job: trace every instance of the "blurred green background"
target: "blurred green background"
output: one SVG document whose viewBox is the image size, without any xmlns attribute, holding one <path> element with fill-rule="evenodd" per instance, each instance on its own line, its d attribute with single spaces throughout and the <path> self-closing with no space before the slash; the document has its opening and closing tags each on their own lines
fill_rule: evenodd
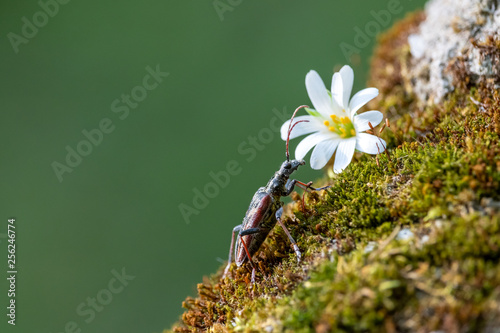
<svg viewBox="0 0 500 333">
<path fill-rule="evenodd" d="M 296 106 L 310 103 L 303 82 L 308 70 L 316 69 L 329 87 L 333 70 L 349 63 L 355 70 L 355 91 L 364 87 L 375 37 L 358 37 L 360 31 L 384 30 L 407 12 L 423 6 L 423 1 L 399 0 L 329 1 L 228 1 L 70 1 L 64 4 L 50 0 L 17 2 L 12 0 L 0 3 L 1 60 L 0 93 L 1 113 L 0 268 L 7 277 L 7 219 L 15 216 L 17 228 L 17 327 L 6 324 L 7 280 L 0 281 L 1 332 L 71 332 L 74 325 L 84 332 L 160 332 L 174 322 L 182 312 L 181 303 L 187 295 L 195 295 L 195 285 L 206 275 L 213 273 L 227 257 L 232 227 L 239 224 L 256 189 L 265 184 L 285 158 L 285 144 L 275 132 L 269 137 L 269 125 L 277 110 L 289 117 Z M 209 173 L 223 171 L 229 161 L 236 160 L 242 170 L 187 221 L 178 209 L 181 204 L 193 207 L 194 191 L 213 181 Z M 87 153 L 77 166 L 57 177 L 52 164 L 56 162 L 66 165 L 67 146 Z M 143 87 L 148 67 L 170 73 L 154 88 L 146 91 Z M 323 175 L 304 166 L 295 176 L 303 181 L 314 180 Z M 100 138 L 94 130 L 106 117 L 114 130 Z M 113 275 L 123 271 L 134 278 L 120 288 Z M 85 146 L 83 130 L 94 133 L 99 145 Z M 347 60 L 340 45 L 354 46 L 354 56 Z M 134 95 L 138 103 L 128 107 L 121 95 Z M 250 136 L 256 137 L 258 148 L 250 154 Z M 146 84 L 151 88 L 155 81 L 146 77 Z M 292 140 L 292 153 L 299 140 Z M 92 309 L 92 297 L 98 300 Z"/>
</svg>

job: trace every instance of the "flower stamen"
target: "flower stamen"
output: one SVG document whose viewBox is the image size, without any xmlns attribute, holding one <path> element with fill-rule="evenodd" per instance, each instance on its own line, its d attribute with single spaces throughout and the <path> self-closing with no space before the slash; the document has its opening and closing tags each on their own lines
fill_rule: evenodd
<svg viewBox="0 0 500 333">
<path fill-rule="evenodd" d="M 340 118 L 340 119 L 342 123 L 342 124 L 347 125 L 345 124 L 351 123 L 350 119 L 347 117 L 344 117 Z"/>
<path fill-rule="evenodd" d="M 340 124 L 340 123 L 337 116 L 335 115 L 330 115 L 330 117 L 335 124 Z"/>
<path fill-rule="evenodd" d="M 356 136 L 356 132 L 353 124 L 349 117 L 345 116 L 346 117 L 338 117 L 337 115 L 332 114 L 330 117 L 333 123 L 327 120 L 324 120 L 323 123 L 328 129 L 330 131 L 338 135 L 342 138 L 348 138 Z"/>
</svg>

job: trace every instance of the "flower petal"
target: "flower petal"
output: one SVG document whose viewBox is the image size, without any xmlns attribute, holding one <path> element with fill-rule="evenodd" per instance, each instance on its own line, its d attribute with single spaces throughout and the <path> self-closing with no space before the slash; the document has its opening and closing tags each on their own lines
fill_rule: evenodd
<svg viewBox="0 0 500 333">
<path fill-rule="evenodd" d="M 312 70 L 307 73 L 305 82 L 307 91 L 310 99 L 315 109 L 319 112 L 327 119 L 331 113 L 332 115 L 333 105 L 332 100 L 321 78 L 317 72 Z"/>
<path fill-rule="evenodd" d="M 342 140 L 339 144 L 336 155 L 333 169 L 335 173 L 340 173 L 348 166 L 352 159 L 356 145 L 356 136 L 351 138 Z"/>
<path fill-rule="evenodd" d="M 379 92 L 378 89 L 374 88 L 367 88 L 360 91 L 353 96 L 350 102 L 349 107 L 351 114 L 350 112 L 351 119 L 353 116 L 356 112 L 358 110 L 368 102 L 377 96 Z"/>
<path fill-rule="evenodd" d="M 295 158 L 298 159 L 303 159 L 310 149 L 322 141 L 327 140 L 331 138 L 332 137 L 327 134 L 319 132 L 318 132 L 305 137 L 297 146 L 295 152 Z"/>
<path fill-rule="evenodd" d="M 381 112 L 374 110 L 370 111 L 367 111 L 355 116 L 354 119 L 354 124 L 357 132 L 363 132 L 371 128 L 368 123 L 369 121 L 373 127 L 377 126 L 383 119 L 383 115 Z"/>
<path fill-rule="evenodd" d="M 352 69 L 350 66 L 346 65 L 344 66 L 343 66 L 339 72 L 342 79 L 343 91 L 343 105 L 345 110 L 347 108 L 349 104 L 349 100 L 352 90 L 354 78 L 354 74 Z"/>
<path fill-rule="evenodd" d="M 308 134 L 317 131 L 325 126 L 318 126 L 319 122 L 312 116 L 306 115 L 302 116 L 295 117 L 293 123 L 295 124 L 297 121 L 306 120 L 309 122 L 302 122 L 295 125 L 290 135 L 290 139 L 292 139 L 302 135 Z M 286 141 L 290 122 L 288 119 L 282 126 L 280 130 L 281 138 Z"/>
<path fill-rule="evenodd" d="M 386 142 L 382 139 L 370 134 L 364 133 L 359 133 L 357 136 L 356 149 L 364 153 L 372 154 L 376 154 L 381 153 L 385 150 L 386 146 Z"/>
<path fill-rule="evenodd" d="M 332 77 L 332 83 L 331 88 L 332 98 L 334 102 L 338 105 L 340 109 L 344 109 L 349 105 L 347 104 L 346 103 L 344 107 L 343 96 L 343 83 L 342 78 L 340 73 L 336 72 Z"/>
<path fill-rule="evenodd" d="M 343 141 L 340 139 L 332 139 L 324 141 L 317 144 L 312 153 L 310 161 L 311 163 L 311 168 L 316 169 L 320 169 L 325 166 L 332 156 L 340 142 Z"/>
</svg>

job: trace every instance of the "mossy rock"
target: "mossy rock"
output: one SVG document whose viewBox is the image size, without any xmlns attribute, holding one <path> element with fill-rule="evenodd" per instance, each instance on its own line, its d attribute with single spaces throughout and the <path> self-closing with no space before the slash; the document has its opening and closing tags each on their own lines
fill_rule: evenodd
<svg viewBox="0 0 500 333">
<path fill-rule="evenodd" d="M 373 60 L 370 84 L 380 88 L 380 95 L 369 107 L 383 111 L 391 121 L 391 126 L 382 135 L 389 145 L 388 153 L 375 157 L 364 155 L 359 157 L 344 172 L 324 181 L 334 185 L 326 192 L 305 194 L 304 205 L 298 193 L 293 194 L 294 202 L 286 206 L 285 222 L 303 252 L 303 261 L 298 264 L 286 236 L 280 228 L 275 228 L 254 258 L 258 270 L 256 283 L 250 284 L 250 267 L 232 268 L 229 278 L 221 279 L 223 267 L 216 273 L 198 285 L 198 298 L 186 298 L 183 305 L 186 309 L 179 324 L 172 329 L 176 332 L 426 332 L 440 330 L 447 332 L 500 332 L 500 93 L 486 85 L 461 84 L 438 105 L 419 104 L 411 90 L 412 83 L 407 74 L 411 65 L 408 37 L 423 18 L 423 13 L 416 13 L 406 18 L 381 37 Z"/>
</svg>

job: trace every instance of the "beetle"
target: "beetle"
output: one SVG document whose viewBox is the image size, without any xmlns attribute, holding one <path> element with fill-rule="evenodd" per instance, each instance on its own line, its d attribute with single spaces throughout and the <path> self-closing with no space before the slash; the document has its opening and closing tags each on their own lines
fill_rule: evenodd
<svg viewBox="0 0 500 333">
<path fill-rule="evenodd" d="M 297 170 L 300 166 L 305 165 L 305 160 L 290 160 L 288 145 L 289 146 L 290 133 L 298 122 L 307 122 L 307 120 L 301 120 L 292 125 L 293 120 L 297 111 L 307 106 L 303 105 L 296 109 L 291 118 L 288 129 L 286 145 L 286 161 L 283 162 L 280 168 L 269 181 L 265 187 L 260 187 L 254 195 L 242 223 L 233 228 L 228 263 L 224 272 L 223 277 L 227 276 L 232 262 L 233 250 L 237 267 L 241 267 L 248 259 L 252 268 L 252 282 L 255 282 L 255 267 L 251 259 L 258 250 L 267 237 L 269 233 L 277 223 L 281 226 L 288 237 L 295 252 L 299 263 L 301 259 L 301 252 L 292 236 L 281 220 L 283 212 L 283 203 L 281 197 L 290 195 L 296 185 L 306 190 L 320 191 L 331 187 L 331 185 L 318 188 L 311 187 L 312 182 L 304 183 L 294 179 L 290 180 L 291 174 Z M 238 233 L 235 248 L 235 234 Z"/>
</svg>

